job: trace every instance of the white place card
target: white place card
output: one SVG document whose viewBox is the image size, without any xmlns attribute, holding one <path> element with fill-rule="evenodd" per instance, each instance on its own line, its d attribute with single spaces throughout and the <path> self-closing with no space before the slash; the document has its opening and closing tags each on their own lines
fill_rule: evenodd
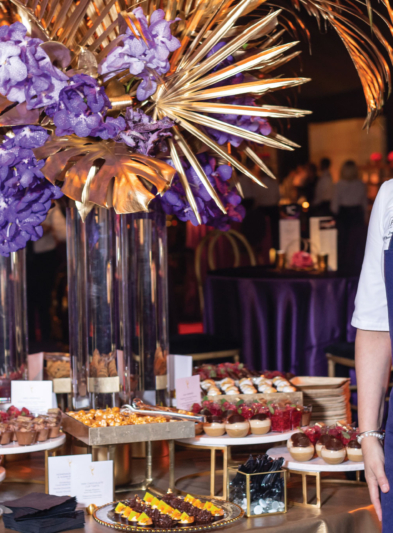
<svg viewBox="0 0 393 533">
<path fill-rule="evenodd" d="M 53 402 L 52 394 L 53 390 L 52 381 L 11 381 L 11 404 L 20 409 L 24 407 L 28 408 L 32 413 L 45 413 L 52 408 Z"/>
<path fill-rule="evenodd" d="M 43 380 L 44 358 L 44 352 L 32 354 L 28 354 L 28 379 L 31 381 L 39 381 Z"/>
<path fill-rule="evenodd" d="M 167 361 L 168 365 L 168 390 L 174 390 L 175 388 L 176 380 L 180 378 L 191 377 L 192 375 L 193 365 L 192 356 L 180 355 L 168 355 Z"/>
<path fill-rule="evenodd" d="M 201 402 L 200 375 L 196 375 L 194 376 L 176 379 L 176 395 L 177 409 L 187 410 L 191 410 L 192 404 Z"/>
<path fill-rule="evenodd" d="M 86 454 L 84 455 L 50 457 L 48 459 L 48 470 L 49 492 L 50 495 L 61 496 L 72 496 L 71 481 L 71 467 L 73 463 L 79 468 L 84 465 L 89 465 L 92 461 L 92 454 Z"/>
<path fill-rule="evenodd" d="M 78 503 L 86 507 L 92 503 L 99 507 L 114 500 L 113 489 L 113 461 L 98 461 L 80 465 L 71 463 L 71 494 L 77 498 Z"/>
<path fill-rule="evenodd" d="M 300 220 L 296 219 L 283 219 L 279 221 L 279 237 L 280 249 L 288 253 L 290 257 L 287 257 L 287 261 L 289 262 L 293 253 L 294 253 L 300 250 L 300 239 L 301 235 Z"/>
</svg>

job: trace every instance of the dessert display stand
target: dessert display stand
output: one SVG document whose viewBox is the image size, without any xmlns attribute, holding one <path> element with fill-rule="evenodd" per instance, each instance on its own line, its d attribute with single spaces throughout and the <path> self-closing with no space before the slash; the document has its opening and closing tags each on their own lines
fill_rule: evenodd
<svg viewBox="0 0 393 533">
<path fill-rule="evenodd" d="M 48 440 L 44 442 L 26 446 L 21 446 L 16 443 L 0 446 L 0 455 L 3 456 L 21 454 L 27 454 L 45 451 L 45 493 L 48 493 L 49 488 L 48 485 L 48 462 L 49 454 L 54 456 L 56 452 L 64 443 L 66 439 L 66 435 L 61 433 L 58 437 Z M 28 479 L 22 479 L 8 478 L 7 476 L 6 482 L 37 483 L 41 484 L 42 480 Z M 5 477 L 5 469 L 4 472 L 4 478 L 2 472 L 0 472 L 0 481 L 3 481 Z"/>
<path fill-rule="evenodd" d="M 174 480 L 173 488 L 181 494 L 187 494 L 176 487 L 183 480 L 206 476 L 210 476 L 210 493 L 209 498 L 213 498 L 226 500 L 228 493 L 228 468 L 230 460 L 232 446 L 248 446 L 258 444 L 266 444 L 285 441 L 293 435 L 296 431 L 288 431 L 290 432 L 280 433 L 270 432 L 264 435 L 251 435 L 241 438 L 232 438 L 227 435 L 220 437 L 210 437 L 205 434 L 186 439 L 176 440 L 176 444 L 189 449 L 210 450 L 210 471 L 200 472 L 183 476 Z M 223 478 L 223 495 L 219 496 L 215 494 L 215 473 L 222 474 Z M 216 471 L 216 451 L 222 452 L 223 458 L 223 470 Z M 198 495 L 198 497 L 206 497 L 206 495 Z"/>
<path fill-rule="evenodd" d="M 321 497 L 321 483 L 327 483 L 362 485 L 367 485 L 360 481 L 360 475 L 364 468 L 364 462 L 353 462 L 348 460 L 338 465 L 329 465 L 323 459 L 318 457 L 306 462 L 299 462 L 294 460 L 288 451 L 286 447 L 275 447 L 268 450 L 267 454 L 273 458 L 284 457 L 284 466 L 290 475 L 300 475 L 302 478 L 302 502 L 292 501 L 289 502 L 293 505 L 308 508 L 321 508 L 322 504 Z M 344 479 L 320 478 L 323 472 L 331 473 L 340 472 L 356 472 L 356 480 L 353 481 Z M 316 486 L 316 503 L 308 503 L 307 476 L 315 478 Z"/>
<path fill-rule="evenodd" d="M 93 460 L 95 460 L 98 448 L 105 448 L 107 452 L 105 459 L 115 461 L 115 450 L 117 445 L 141 442 L 146 442 L 146 462 L 145 479 L 140 483 L 116 488 L 115 492 L 127 492 L 131 490 L 145 490 L 149 487 L 149 491 L 160 493 L 162 492 L 153 486 L 152 463 L 152 441 L 168 441 L 169 453 L 169 486 L 174 487 L 174 440 L 185 437 L 193 437 L 195 433 L 195 421 L 189 421 L 179 420 L 174 422 L 143 424 L 114 427 L 104 427 L 92 428 L 63 413 L 62 422 L 63 430 L 87 445 L 87 453 L 91 453 Z"/>
</svg>

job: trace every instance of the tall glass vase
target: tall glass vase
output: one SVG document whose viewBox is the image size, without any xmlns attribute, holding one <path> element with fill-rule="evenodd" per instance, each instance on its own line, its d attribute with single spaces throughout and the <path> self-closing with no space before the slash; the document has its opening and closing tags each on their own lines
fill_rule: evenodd
<svg viewBox="0 0 393 533">
<path fill-rule="evenodd" d="M 26 278 L 26 258 L 25 249 L 11 253 L 9 257 L 0 256 L 0 370 L 1 374 L 0 385 L 0 402 L 6 402 L 10 400 L 10 381 L 17 379 L 27 379 L 27 358 L 28 346 L 27 323 Z"/>
<path fill-rule="evenodd" d="M 164 403 L 167 384 L 167 357 L 169 348 L 168 317 L 167 260 L 167 235 L 165 214 L 156 209 L 152 209 L 147 213 L 137 213 L 119 217 L 118 239 L 117 274 L 121 280 L 120 301 L 120 334 L 121 342 L 131 370 L 131 394 L 141 396 L 150 403 Z"/>
<path fill-rule="evenodd" d="M 166 228 L 165 215 L 155 212 L 131 215 L 115 215 L 114 211 L 95 207 L 84 222 L 74 206 L 67 210 L 67 246 L 69 295 L 70 349 L 72 372 L 74 407 L 103 407 L 128 402 L 137 393 L 150 402 L 163 401 L 166 387 L 166 357 L 168 352 Z"/>
</svg>

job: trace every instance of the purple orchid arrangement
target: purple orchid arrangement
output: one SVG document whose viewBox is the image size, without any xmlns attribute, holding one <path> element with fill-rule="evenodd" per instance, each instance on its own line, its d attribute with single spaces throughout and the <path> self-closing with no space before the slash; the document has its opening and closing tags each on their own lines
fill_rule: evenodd
<svg viewBox="0 0 393 533">
<path fill-rule="evenodd" d="M 139 22 L 143 35 L 143 39 L 138 30 L 132 22 L 134 32 L 139 38 L 135 36 L 128 27 L 126 33 L 119 38 L 124 44 L 113 49 L 99 66 L 99 72 L 106 81 L 122 70 L 129 69 L 130 73 L 142 80 L 137 89 L 136 97 L 142 102 L 154 94 L 157 88 L 157 83 L 160 77 L 168 72 L 170 67 L 168 59 L 169 55 L 180 47 L 180 41 L 171 34 L 170 26 L 174 21 L 166 21 L 163 9 L 156 9 L 151 16 L 149 25 L 142 8 L 139 7 L 133 10 L 133 14 Z"/>
<path fill-rule="evenodd" d="M 158 150 L 165 153 L 167 149 L 164 139 L 171 136 L 170 130 L 173 126 L 173 122 L 167 118 L 154 122 L 152 118 L 144 113 L 140 110 L 132 108 L 128 108 L 125 117 L 126 126 L 119 136 L 122 141 L 129 146 L 136 152 L 147 156 L 152 155 Z"/>
<path fill-rule="evenodd" d="M 76 136 L 98 142 L 105 140 L 126 144 L 132 152 L 149 157 L 155 157 L 168 151 L 166 143 L 174 123 L 167 118 L 156 121 L 134 104 L 122 111 L 114 110 L 106 93 L 105 82 L 127 69 L 134 78 L 125 88 L 126 93 L 136 86 L 136 99 L 144 102 L 155 93 L 162 77 L 170 71 L 169 55 L 181 46 L 180 41 L 172 34 L 171 26 L 177 19 L 168 22 L 162 9 L 153 10 L 148 21 L 141 7 L 136 7 L 127 21 L 129 26 L 116 40 L 116 44 L 98 65 L 97 70 L 104 84 L 88 74 L 63 71 L 53 65 L 42 40 L 27 36 L 27 28 L 20 23 L 0 27 L 0 93 L 12 103 L 25 104 L 27 110 L 38 109 L 45 125 L 53 124 L 57 137 Z M 6 255 L 25 246 L 28 240 L 36 240 L 44 233 L 40 225 L 44 221 L 52 201 L 62 195 L 61 190 L 46 179 L 41 170 L 45 164 L 45 160 L 36 161 L 33 150 L 44 145 L 50 136 L 46 129 L 35 125 L 10 128 L 0 147 L 0 254 Z M 182 162 L 203 223 L 222 229 L 228 229 L 231 221 L 242 220 L 244 213 L 240 197 L 230 183 L 232 167 L 225 165 L 218 166 L 215 159 L 203 153 L 197 156 L 207 177 L 226 208 L 226 215 L 222 214 L 190 163 Z M 181 220 L 197 224 L 196 217 L 187 200 L 178 176 L 175 176 L 171 188 L 158 200 L 166 213 L 176 215 Z M 267 135 L 271 132 L 270 124 L 261 117 L 226 114 L 212 117 L 247 130 Z M 206 132 L 220 144 L 230 143 L 234 147 L 240 147 L 243 138 L 219 130 L 205 128 Z M 254 98 L 243 96 L 221 99 L 222 103 L 256 106 Z M 213 72 L 227 67 L 236 61 L 231 55 L 214 67 Z M 237 84 L 243 82 L 243 74 L 239 74 L 217 85 Z M 210 57 L 226 44 L 221 40 L 206 56 Z"/>
<path fill-rule="evenodd" d="M 106 139 L 116 137 L 125 127 L 125 123 L 122 117 L 115 118 L 109 117 L 105 119 L 106 111 L 111 108 L 111 104 L 105 92 L 104 87 L 99 86 L 98 82 L 90 76 L 83 74 L 79 74 L 69 78 L 69 84 L 60 91 L 58 101 L 53 105 L 46 108 L 46 114 L 52 118 L 56 128 L 56 135 L 61 136 L 74 134 L 80 137 L 86 137 L 91 136 Z"/>
<path fill-rule="evenodd" d="M 223 215 L 192 167 L 183 163 L 187 177 L 192 189 L 200 216 L 203 224 L 214 227 L 222 231 L 227 231 L 230 227 L 230 221 L 242 221 L 245 215 L 244 207 L 241 204 L 241 198 L 235 189 L 230 187 L 228 182 L 232 176 L 232 168 L 227 165 L 218 165 L 214 157 L 209 157 L 205 154 L 201 154 L 197 156 L 202 167 L 210 182 L 216 190 L 220 198 L 226 209 L 227 214 Z M 171 188 L 164 194 L 162 198 L 155 200 L 160 202 L 165 213 L 176 216 L 182 221 L 189 221 L 194 225 L 199 225 L 196 217 L 185 196 L 184 190 L 180 182 L 178 175 L 176 175 L 173 181 Z"/>
<path fill-rule="evenodd" d="M 42 146 L 49 136 L 46 130 L 38 126 L 25 126 L 12 129 L 13 136 L 4 140 L 0 146 L 0 254 L 6 256 L 10 253 L 25 247 L 29 240 L 36 241 L 43 235 L 42 223 L 46 217 L 52 201 L 62 196 L 61 189 L 47 181 L 41 171 L 45 161 L 37 161 L 32 149 Z"/>
<path fill-rule="evenodd" d="M 18 22 L 8 26 L 0 26 L 0 94 L 7 97 L 8 101 L 21 103 L 26 102 L 28 109 L 40 108 L 55 103 L 58 99 L 60 91 L 67 85 L 69 77 L 53 65 L 48 55 L 40 45 L 44 43 L 40 39 L 27 37 L 27 28 L 22 24 Z"/>
</svg>

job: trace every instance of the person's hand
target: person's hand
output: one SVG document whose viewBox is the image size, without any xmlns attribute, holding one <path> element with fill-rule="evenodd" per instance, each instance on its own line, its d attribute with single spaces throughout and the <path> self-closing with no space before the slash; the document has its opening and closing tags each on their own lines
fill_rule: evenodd
<svg viewBox="0 0 393 533">
<path fill-rule="evenodd" d="M 365 466 L 365 475 L 369 490 L 371 502 L 374 506 L 375 510 L 380 521 L 382 521 L 382 512 L 379 494 L 379 487 L 383 493 L 387 493 L 390 489 L 388 480 L 385 473 L 385 463 L 384 452 L 379 440 L 375 437 L 367 437 L 362 439 L 361 443 Z"/>
</svg>

